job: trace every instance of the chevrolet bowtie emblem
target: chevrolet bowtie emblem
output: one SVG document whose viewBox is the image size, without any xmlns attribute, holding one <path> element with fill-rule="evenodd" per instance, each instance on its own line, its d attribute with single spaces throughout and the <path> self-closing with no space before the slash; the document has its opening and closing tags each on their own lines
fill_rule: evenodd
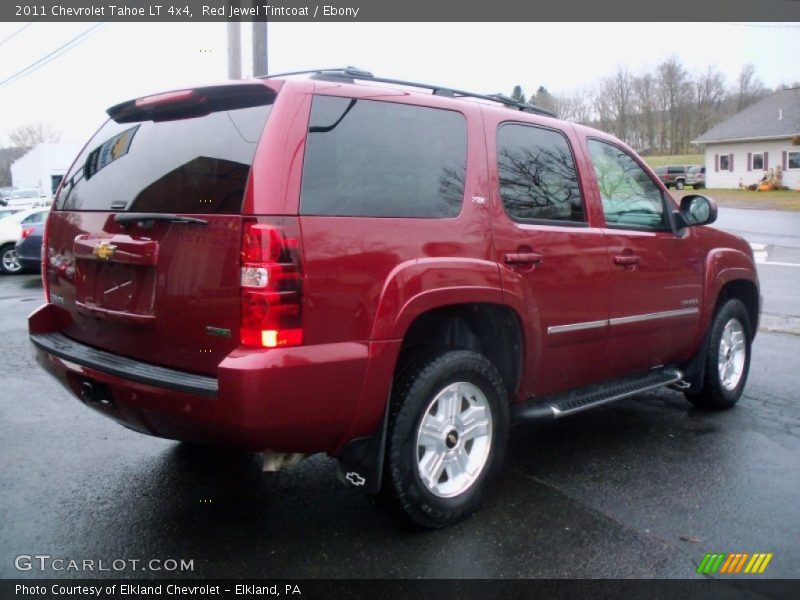
<svg viewBox="0 0 800 600">
<path fill-rule="evenodd" d="M 93 255 L 102 260 L 109 260 L 114 254 L 116 250 L 116 246 L 105 242 L 102 242 L 96 246 L 93 251 Z"/>
</svg>

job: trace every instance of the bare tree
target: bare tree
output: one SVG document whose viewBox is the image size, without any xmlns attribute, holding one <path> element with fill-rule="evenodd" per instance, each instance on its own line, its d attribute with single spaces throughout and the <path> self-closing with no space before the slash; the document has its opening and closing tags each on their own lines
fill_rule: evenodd
<svg viewBox="0 0 800 600">
<path fill-rule="evenodd" d="M 555 111 L 559 118 L 581 124 L 589 124 L 592 119 L 592 93 L 590 89 L 579 89 L 570 94 L 554 96 Z"/>
<path fill-rule="evenodd" d="M 659 94 L 661 98 L 661 104 L 666 114 L 668 121 L 667 129 L 669 138 L 669 154 L 677 154 L 683 151 L 687 144 L 686 120 L 690 117 L 687 110 L 690 89 L 688 85 L 689 79 L 688 74 L 677 56 L 673 55 L 667 59 L 657 67 L 659 90 Z"/>
<path fill-rule="evenodd" d="M 616 135 L 641 151 L 645 150 L 661 154 L 679 154 L 687 151 L 691 140 L 770 92 L 756 77 L 752 64 L 744 66 L 735 86 L 727 90 L 724 75 L 714 65 L 694 76 L 690 75 L 677 56 L 672 56 L 652 70 L 633 74 L 624 67 L 618 67 L 614 73 L 599 80 L 590 87 L 553 97 L 542 87 L 530 100 L 549 108 L 546 98 L 551 98 L 559 118 L 593 126 Z M 777 90 L 788 87 L 782 84 Z"/>
<path fill-rule="evenodd" d="M 600 93 L 604 97 L 603 104 L 607 109 L 612 123 L 612 129 L 616 136 L 624 141 L 629 142 L 631 138 L 633 107 L 632 101 L 633 91 L 632 79 L 626 67 L 619 66 L 613 75 L 605 78 L 601 81 Z"/>
<path fill-rule="evenodd" d="M 710 66 L 705 73 L 695 77 L 694 117 L 691 137 L 702 134 L 713 126 L 716 122 L 719 109 L 725 97 L 725 82 L 723 74 L 715 67 Z"/>
<path fill-rule="evenodd" d="M 639 143 L 641 148 L 652 151 L 656 146 L 658 134 L 658 123 L 659 119 L 657 89 L 656 79 L 649 73 L 633 78 L 633 94 L 637 125 L 637 130 L 640 137 Z"/>
<path fill-rule="evenodd" d="M 744 65 L 737 79 L 737 111 L 740 111 L 752 104 L 766 92 L 764 85 L 755 75 L 755 68 L 752 62 Z"/>
<path fill-rule="evenodd" d="M 37 122 L 27 124 L 20 126 L 9 132 L 8 136 L 12 147 L 32 147 L 40 143 L 49 142 L 56 142 L 60 140 L 61 133 L 55 130 L 50 123 Z"/>
</svg>

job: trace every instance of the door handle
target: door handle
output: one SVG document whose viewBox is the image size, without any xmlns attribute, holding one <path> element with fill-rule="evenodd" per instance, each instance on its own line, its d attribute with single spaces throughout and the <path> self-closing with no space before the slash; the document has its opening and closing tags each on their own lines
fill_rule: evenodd
<svg viewBox="0 0 800 600">
<path fill-rule="evenodd" d="M 627 267 L 633 267 L 641 263 L 641 257 L 633 255 L 620 255 L 613 258 L 615 264 Z"/>
<path fill-rule="evenodd" d="M 521 265 L 525 264 L 536 265 L 541 264 L 545 258 L 541 253 L 531 252 L 526 253 L 507 253 L 504 257 L 505 262 L 510 265 Z"/>
</svg>

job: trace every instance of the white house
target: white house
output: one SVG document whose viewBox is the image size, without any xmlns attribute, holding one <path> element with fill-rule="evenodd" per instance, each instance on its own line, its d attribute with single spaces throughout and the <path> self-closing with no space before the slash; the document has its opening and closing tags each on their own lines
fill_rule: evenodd
<svg viewBox="0 0 800 600">
<path fill-rule="evenodd" d="M 62 178 L 80 150 L 78 145 L 66 143 L 41 143 L 36 146 L 12 163 L 10 168 L 12 181 L 12 185 L 18 188 L 37 188 L 48 195 L 52 195 Z"/>
<path fill-rule="evenodd" d="M 800 189 L 800 88 L 790 88 L 777 91 L 715 126 L 692 142 L 705 145 L 706 186 L 710 188 L 738 188 L 740 183 L 746 186 L 760 181 L 764 175 L 777 166 L 782 167 L 782 185 L 794 189 Z"/>
</svg>

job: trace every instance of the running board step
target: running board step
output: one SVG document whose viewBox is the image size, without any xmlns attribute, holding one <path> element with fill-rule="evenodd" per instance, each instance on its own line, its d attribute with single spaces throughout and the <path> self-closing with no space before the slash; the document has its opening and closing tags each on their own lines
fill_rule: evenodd
<svg viewBox="0 0 800 600">
<path fill-rule="evenodd" d="M 561 394 L 527 400 L 514 407 L 513 412 L 515 420 L 542 420 L 559 418 L 612 402 L 647 391 L 679 383 L 683 378 L 683 373 L 675 368 L 667 367 L 653 370 L 641 375 L 628 377 L 597 385 L 580 388 Z"/>
</svg>

